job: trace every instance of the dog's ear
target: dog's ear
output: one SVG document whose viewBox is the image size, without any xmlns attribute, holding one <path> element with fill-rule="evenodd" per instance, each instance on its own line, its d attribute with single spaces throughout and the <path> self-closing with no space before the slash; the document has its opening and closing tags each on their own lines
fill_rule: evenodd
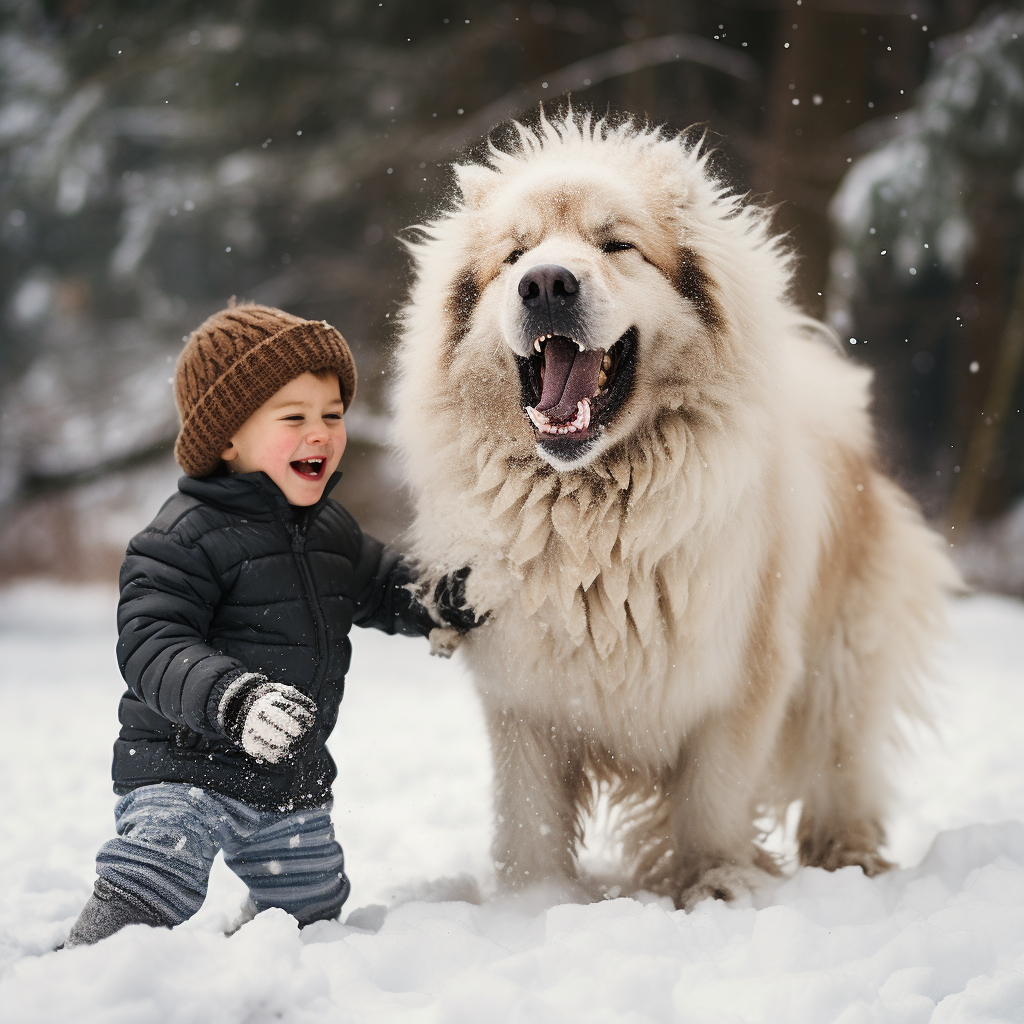
<svg viewBox="0 0 1024 1024">
<path fill-rule="evenodd" d="M 464 205 L 470 209 L 478 209 L 496 182 L 497 176 L 496 172 L 480 164 L 456 164 L 454 168 L 456 174 L 458 185 L 463 197 Z"/>
</svg>

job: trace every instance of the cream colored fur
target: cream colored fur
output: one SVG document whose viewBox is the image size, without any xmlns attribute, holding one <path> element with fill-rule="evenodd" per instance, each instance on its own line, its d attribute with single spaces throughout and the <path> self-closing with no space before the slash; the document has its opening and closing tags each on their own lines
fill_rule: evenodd
<svg viewBox="0 0 1024 1024">
<path fill-rule="evenodd" d="M 415 503 L 413 553 L 434 572 L 471 564 L 470 598 L 492 618 L 461 645 L 484 705 L 493 749 L 496 792 L 494 858 L 504 885 L 577 878 L 575 854 L 597 781 L 606 782 L 621 814 L 626 865 L 635 886 L 670 895 L 682 907 L 708 895 L 730 898 L 776 869 L 756 843 L 755 818 L 803 800 L 799 837 L 801 862 L 833 869 L 854 863 L 872 874 L 888 866 L 879 854 L 900 714 L 918 715 L 921 675 L 943 626 L 943 590 L 957 585 L 956 574 L 908 498 L 876 469 L 868 407 L 869 375 L 813 336 L 821 331 L 786 299 L 791 264 L 762 210 L 731 195 L 711 174 L 700 146 L 632 125 L 613 127 L 571 114 L 522 137 L 515 153 L 491 152 L 489 164 L 459 167 L 462 199 L 423 229 L 399 355 L 397 436 Z M 593 347 L 608 347 L 632 324 L 638 333 L 635 385 L 626 403 L 588 456 L 568 466 L 539 453 L 533 427 L 523 410 L 513 352 L 528 353 L 517 331 L 517 283 L 526 267 L 555 262 L 572 269 L 586 294 Z M 683 294 L 674 275 L 681 257 L 697 269 L 698 295 Z M 598 242 L 626 236 L 638 249 L 607 255 Z"/>
</svg>

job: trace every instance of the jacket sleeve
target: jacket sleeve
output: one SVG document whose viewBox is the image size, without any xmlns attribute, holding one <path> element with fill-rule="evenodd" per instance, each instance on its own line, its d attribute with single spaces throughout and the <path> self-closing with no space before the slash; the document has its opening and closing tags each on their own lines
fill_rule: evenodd
<svg viewBox="0 0 1024 1024">
<path fill-rule="evenodd" d="M 215 717 L 219 697 L 234 678 L 248 670 L 240 661 L 223 655 L 207 643 L 206 636 L 222 591 L 218 577 L 202 547 L 185 543 L 174 532 L 166 533 L 150 529 L 133 538 L 121 570 L 117 654 L 119 666 L 130 691 L 170 722 L 201 732 L 222 733 Z"/>
<path fill-rule="evenodd" d="M 427 610 L 414 596 L 417 573 L 398 551 L 365 534 L 361 534 L 359 557 L 355 564 L 356 580 L 356 610 L 353 620 L 355 625 L 380 629 L 386 633 L 410 636 L 427 636 L 437 624 L 431 618 Z"/>
</svg>

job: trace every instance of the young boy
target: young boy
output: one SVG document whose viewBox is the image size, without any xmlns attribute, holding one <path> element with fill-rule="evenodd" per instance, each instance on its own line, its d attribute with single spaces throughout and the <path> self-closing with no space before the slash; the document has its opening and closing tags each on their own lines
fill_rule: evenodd
<svg viewBox="0 0 1024 1024">
<path fill-rule="evenodd" d="M 356 372 L 349 348 L 335 328 L 260 305 L 239 305 L 210 316 L 189 338 L 176 368 L 175 395 L 182 421 L 174 455 L 187 475 L 151 524 L 131 541 L 120 577 L 118 661 L 128 687 L 121 700 L 113 764 L 117 835 L 98 852 L 96 887 L 65 945 L 91 944 L 132 923 L 171 927 L 193 916 L 205 898 L 210 870 L 217 850 L 248 887 L 253 910 L 282 907 L 304 924 L 337 917 L 349 891 L 341 847 L 335 839 L 330 814 L 335 765 L 324 744 L 336 722 L 351 650 L 348 634 L 353 624 L 409 635 L 426 635 L 439 623 L 463 631 L 480 623 L 464 602 L 464 569 L 437 584 L 432 615 L 413 595 L 416 574 L 396 553 L 362 532 L 347 511 L 328 497 L 346 441 L 343 415 L 355 394 Z"/>
</svg>

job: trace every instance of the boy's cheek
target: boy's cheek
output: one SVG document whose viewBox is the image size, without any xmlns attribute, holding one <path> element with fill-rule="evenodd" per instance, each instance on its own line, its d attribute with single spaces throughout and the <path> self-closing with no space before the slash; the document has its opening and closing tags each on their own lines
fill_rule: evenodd
<svg viewBox="0 0 1024 1024">
<path fill-rule="evenodd" d="M 271 459 L 277 464 L 286 465 L 292 461 L 297 446 L 295 437 L 285 435 L 279 438 L 275 438 L 266 448 L 267 457 Z"/>
</svg>

